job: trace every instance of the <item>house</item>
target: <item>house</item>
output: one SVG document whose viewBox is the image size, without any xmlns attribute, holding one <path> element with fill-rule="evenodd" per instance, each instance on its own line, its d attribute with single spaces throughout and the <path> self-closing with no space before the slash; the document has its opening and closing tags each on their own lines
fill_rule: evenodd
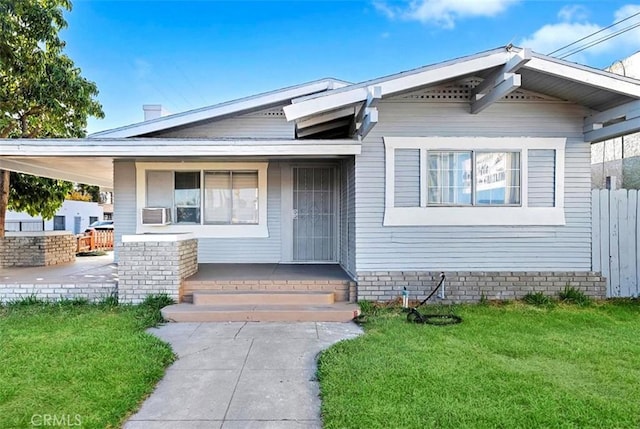
<svg viewBox="0 0 640 429">
<path fill-rule="evenodd" d="M 65 200 L 52 219 L 48 220 L 44 220 L 40 217 L 34 217 L 22 212 L 7 211 L 5 225 L 6 231 L 70 231 L 75 234 L 82 233 L 91 223 L 103 219 L 103 208 L 96 202 Z"/>
<path fill-rule="evenodd" d="M 260 264 L 314 267 L 338 266 L 353 282 L 343 299 L 388 300 L 397 298 L 405 286 L 413 296 L 425 296 L 442 270 L 447 274 L 445 298 L 455 301 L 478 301 L 482 296 L 499 299 L 518 297 L 535 289 L 553 294 L 570 282 L 593 296 L 604 296 L 604 280 L 591 266 L 590 144 L 640 130 L 640 81 L 508 46 L 355 84 L 326 79 L 97 133 L 84 140 L 3 141 L 0 167 L 38 172 L 113 188 L 120 295 L 133 302 L 150 293 L 169 290 L 178 297 L 182 280 L 206 264 L 247 264 L 244 273 Z M 91 158 L 96 168 L 86 171 L 72 167 Z M 242 281 L 228 283 L 242 289 Z M 157 264 L 172 268 L 161 272 Z"/>
<path fill-rule="evenodd" d="M 616 189 L 640 189 L 640 134 L 639 132 L 592 144 L 592 188 L 597 189 L 603 189 L 607 187 L 607 177 L 611 178 Z M 611 72 L 640 80 L 640 51 L 627 58 L 615 62 L 606 70 Z"/>
</svg>

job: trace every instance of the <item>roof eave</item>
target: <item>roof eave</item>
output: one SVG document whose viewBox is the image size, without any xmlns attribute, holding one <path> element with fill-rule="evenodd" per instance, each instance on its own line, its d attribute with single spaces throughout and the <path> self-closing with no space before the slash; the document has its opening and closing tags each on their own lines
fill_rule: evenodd
<svg viewBox="0 0 640 429">
<path fill-rule="evenodd" d="M 285 103 L 294 98 L 315 93 L 342 87 L 349 85 L 347 82 L 331 78 L 327 78 L 256 95 L 176 114 L 95 133 L 88 136 L 90 138 L 125 138 L 138 136 L 169 129 L 205 120 L 209 120 L 234 114 L 239 114 L 272 107 L 276 105 Z"/>
</svg>

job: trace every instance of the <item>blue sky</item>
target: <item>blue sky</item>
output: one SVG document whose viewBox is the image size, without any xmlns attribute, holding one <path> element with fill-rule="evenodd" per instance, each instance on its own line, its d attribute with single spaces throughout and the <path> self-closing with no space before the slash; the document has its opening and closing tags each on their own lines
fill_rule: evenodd
<svg viewBox="0 0 640 429">
<path fill-rule="evenodd" d="M 611 0 L 590 0 L 579 2 L 548 0 L 432 0 L 396 1 L 376 0 L 310 1 L 142 1 L 76 0 L 72 11 L 67 16 L 69 26 L 61 35 L 67 42 L 67 53 L 82 70 L 84 76 L 97 83 L 106 119 L 90 121 L 88 132 L 94 132 L 142 121 L 142 104 L 162 104 L 171 114 L 325 77 L 357 82 L 513 43 L 545 54 L 640 11 L 640 3 Z M 640 31 L 639 27 L 567 59 L 602 69 L 640 50 Z M 614 28 L 600 32 L 599 37 L 640 21 L 640 14 Z"/>
</svg>

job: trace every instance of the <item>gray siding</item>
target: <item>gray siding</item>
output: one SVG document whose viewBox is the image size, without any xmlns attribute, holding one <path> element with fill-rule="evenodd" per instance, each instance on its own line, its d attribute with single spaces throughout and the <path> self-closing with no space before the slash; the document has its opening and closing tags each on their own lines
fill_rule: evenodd
<svg viewBox="0 0 640 429">
<path fill-rule="evenodd" d="M 279 162 L 270 162 L 267 176 L 268 184 L 267 209 L 269 238 L 200 238 L 198 244 L 198 263 L 232 262 L 237 263 L 276 263 L 281 261 L 281 224 L 280 220 L 281 212 L 281 170 Z"/>
<path fill-rule="evenodd" d="M 271 110 L 229 118 L 209 121 L 162 132 L 154 133 L 153 137 L 182 138 L 254 138 L 258 137 L 267 139 L 270 138 L 294 138 L 294 122 L 288 123 L 281 109 L 277 111 Z"/>
<path fill-rule="evenodd" d="M 528 155 L 528 203 L 530 207 L 553 207 L 555 198 L 555 150 L 529 150 Z"/>
<path fill-rule="evenodd" d="M 113 212 L 115 242 L 114 259 L 117 263 L 119 250 L 122 235 L 136 234 L 136 174 L 135 163 L 132 161 L 116 161 L 114 163 L 114 197 Z"/>
<path fill-rule="evenodd" d="M 468 103 L 449 102 L 445 103 L 421 102 L 400 99 L 383 100 L 379 105 L 379 123 L 364 141 L 361 155 L 357 157 L 356 174 L 356 206 L 357 214 L 356 241 L 357 271 L 421 270 L 494 271 L 589 271 L 591 266 L 590 253 L 590 149 L 588 144 L 583 142 L 582 126 L 585 113 L 581 107 L 563 103 L 545 102 L 499 102 L 477 115 L 470 115 Z M 486 226 L 482 227 L 453 226 L 437 227 L 383 227 L 384 197 L 384 153 L 383 136 L 496 136 L 567 137 L 565 168 L 565 226 L 509 227 Z"/>
<path fill-rule="evenodd" d="M 356 251 L 355 234 L 356 223 L 355 214 L 355 160 L 351 158 L 343 161 L 341 168 L 340 199 L 340 233 L 339 237 L 340 253 L 340 264 L 346 272 L 355 277 L 356 273 L 355 268 L 355 249 Z"/>
<path fill-rule="evenodd" d="M 394 205 L 397 207 L 420 207 L 420 151 L 417 149 L 395 149 L 395 186 Z"/>
</svg>

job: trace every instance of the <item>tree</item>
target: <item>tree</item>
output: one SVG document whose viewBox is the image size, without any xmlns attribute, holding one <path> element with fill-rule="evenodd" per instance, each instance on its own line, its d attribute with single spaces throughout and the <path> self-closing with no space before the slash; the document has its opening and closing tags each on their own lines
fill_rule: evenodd
<svg viewBox="0 0 640 429">
<path fill-rule="evenodd" d="M 67 25 L 64 16 L 64 10 L 71 11 L 71 3 L 67 0 L 0 0 L 0 138 L 63 138 L 84 137 L 88 116 L 104 117 L 101 106 L 95 99 L 98 93 L 96 84 L 82 77 L 80 69 L 76 67 L 71 59 L 63 53 L 65 43 L 59 37 L 59 31 Z M 40 178 L 34 179 L 24 175 L 10 175 L 8 171 L 0 170 L 0 237 L 4 236 L 5 215 L 11 197 L 12 207 L 32 214 L 36 212 L 49 219 L 62 203 L 59 198 L 52 196 L 65 187 L 56 180 Z M 35 189 L 31 186 L 36 183 L 45 188 L 44 192 L 27 195 L 17 193 Z M 14 180 L 13 186 L 9 187 L 10 180 Z"/>
<path fill-rule="evenodd" d="M 77 192 L 86 197 L 87 198 L 83 198 L 83 201 L 99 202 L 101 201 L 100 194 L 100 190 L 99 186 L 88 185 L 84 184 L 77 184 L 76 189 Z"/>
</svg>

